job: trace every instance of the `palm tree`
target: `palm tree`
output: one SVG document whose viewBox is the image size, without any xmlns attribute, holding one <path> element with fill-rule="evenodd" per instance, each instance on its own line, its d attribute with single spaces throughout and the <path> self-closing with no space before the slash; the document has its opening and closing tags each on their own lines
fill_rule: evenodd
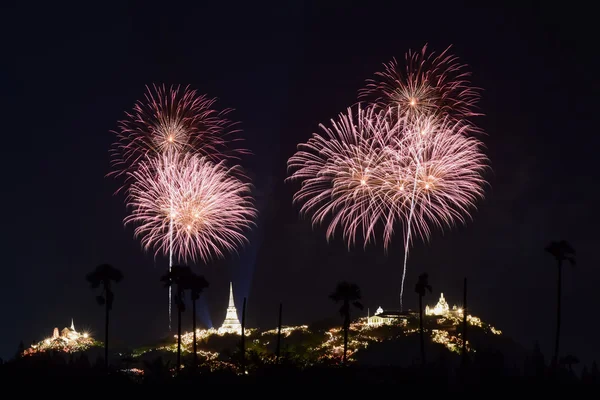
<svg viewBox="0 0 600 400">
<path fill-rule="evenodd" d="M 563 240 L 557 242 L 553 241 L 544 249 L 553 256 L 557 262 L 558 267 L 557 288 L 557 314 L 555 340 L 555 345 L 553 359 L 553 364 L 556 368 L 558 362 L 559 345 L 561 318 L 561 293 L 562 271 L 562 265 L 564 261 L 568 261 L 572 265 L 576 265 L 575 256 L 575 251 L 567 241 Z"/>
<path fill-rule="evenodd" d="M 579 359 L 575 356 L 570 354 L 565 356 L 560 359 L 560 364 L 567 365 L 570 373 L 571 371 L 572 373 L 572 366 L 573 364 L 577 364 L 580 362 Z"/>
<path fill-rule="evenodd" d="M 170 361 L 164 362 L 160 356 L 150 361 L 147 360 L 143 361 L 144 366 L 144 370 L 143 379 L 144 383 L 159 384 L 168 383 L 171 377 L 170 366 Z"/>
<path fill-rule="evenodd" d="M 185 282 L 187 288 L 190 290 L 192 303 L 192 314 L 193 324 L 193 341 L 194 363 L 194 367 L 197 367 L 198 363 L 197 356 L 197 348 L 196 325 L 196 302 L 199 298 L 201 294 L 204 289 L 208 288 L 209 284 L 204 276 L 197 275 L 192 272 L 189 281 Z"/>
<path fill-rule="evenodd" d="M 279 363 L 280 359 L 281 339 L 282 319 L 282 303 L 280 303 L 279 310 L 278 327 L 277 334 L 276 355 L 276 359 Z"/>
<path fill-rule="evenodd" d="M 344 341 L 343 364 L 347 364 L 347 354 L 348 334 L 351 320 L 350 313 L 350 304 L 359 309 L 362 310 L 364 306 L 360 303 L 361 293 L 359 288 L 356 284 L 345 282 L 339 282 L 335 291 L 328 297 L 337 303 L 341 301 L 342 305 L 339 311 L 344 319 L 343 325 L 344 333 Z"/>
<path fill-rule="evenodd" d="M 114 301 L 114 294 L 111 288 L 111 282 L 118 283 L 123 279 L 123 275 L 121 271 L 108 264 L 100 264 L 93 271 L 86 275 L 86 279 L 89 283 L 92 289 L 95 289 L 102 285 L 102 291 L 100 295 L 96 296 L 97 304 L 105 306 L 105 331 L 104 350 L 105 366 L 108 371 L 109 362 L 108 357 L 109 335 L 109 313 L 112 309 Z"/>
<path fill-rule="evenodd" d="M 177 306 L 178 316 L 178 329 L 177 360 L 177 371 L 180 372 L 181 362 L 181 315 L 185 310 L 184 295 L 184 291 L 192 273 L 190 268 L 187 266 L 176 265 L 171 268 L 172 269 L 160 278 L 161 282 L 164 282 L 164 287 L 169 287 L 176 286 L 175 291 L 175 301 Z"/>
<path fill-rule="evenodd" d="M 419 318 L 420 340 L 420 345 L 421 359 L 424 366 L 425 364 L 425 349 L 424 342 L 423 319 L 423 309 L 422 300 L 427 290 L 431 293 L 432 288 L 428 281 L 428 273 L 422 273 L 419 277 L 417 283 L 415 287 L 415 291 L 419 296 Z"/>
</svg>

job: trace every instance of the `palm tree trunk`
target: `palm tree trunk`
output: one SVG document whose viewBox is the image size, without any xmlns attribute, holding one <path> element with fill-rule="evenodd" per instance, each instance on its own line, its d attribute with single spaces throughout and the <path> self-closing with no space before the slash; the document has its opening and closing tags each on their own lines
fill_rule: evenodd
<svg viewBox="0 0 600 400">
<path fill-rule="evenodd" d="M 105 287 L 106 296 L 107 300 L 105 303 L 105 334 L 104 349 L 105 367 L 108 372 L 109 364 L 108 356 L 109 334 L 109 308 L 108 293 L 109 289 Z"/>
<path fill-rule="evenodd" d="M 347 354 L 348 336 L 349 324 L 347 320 L 347 318 L 345 318 L 344 325 L 344 343 L 343 360 L 343 364 L 346 365 L 347 363 Z"/>
<path fill-rule="evenodd" d="M 246 369 L 245 371 L 245 333 L 246 311 L 246 298 L 244 297 L 242 313 L 241 342 L 241 360 L 242 372 L 245 376 Z"/>
<path fill-rule="evenodd" d="M 193 316 L 192 314 L 193 322 L 193 350 L 194 354 L 193 358 L 194 362 L 194 367 L 195 369 L 198 365 L 197 354 L 197 346 L 196 325 L 196 300 L 192 298 L 192 310 Z"/>
<path fill-rule="evenodd" d="M 345 305 L 346 312 L 344 316 L 344 339 L 343 360 L 343 364 L 346 365 L 347 363 L 347 351 L 348 337 L 348 333 L 350 321 L 349 309 L 350 305 L 348 303 L 347 306 Z"/>
<path fill-rule="evenodd" d="M 277 340 L 276 355 L 277 360 L 279 360 L 280 356 L 281 335 L 282 321 L 282 303 L 280 303 L 279 311 L 278 328 Z"/>
<path fill-rule="evenodd" d="M 178 310 L 178 336 L 177 357 L 177 369 L 178 373 L 180 371 L 181 363 L 181 316 L 182 312 L 181 307 L 181 303 L 182 299 L 181 298 L 182 292 L 179 287 L 178 290 L 178 297 L 177 302 L 178 302 L 177 306 Z"/>
<path fill-rule="evenodd" d="M 425 353 L 424 340 L 423 319 L 423 313 L 422 300 L 423 296 L 419 295 L 419 318 L 420 340 L 420 348 L 422 364 L 425 365 Z"/>
<path fill-rule="evenodd" d="M 463 342 L 462 347 L 462 360 L 464 366 L 467 362 L 467 351 L 466 347 L 467 337 L 467 278 L 464 278 L 463 302 L 463 329 L 462 338 Z"/>
<path fill-rule="evenodd" d="M 558 263 L 557 292 L 557 318 L 555 338 L 555 344 L 553 360 L 554 367 L 557 367 L 558 363 L 559 345 L 560 334 L 561 318 L 561 295 L 562 265 L 562 261 L 559 260 Z"/>
</svg>

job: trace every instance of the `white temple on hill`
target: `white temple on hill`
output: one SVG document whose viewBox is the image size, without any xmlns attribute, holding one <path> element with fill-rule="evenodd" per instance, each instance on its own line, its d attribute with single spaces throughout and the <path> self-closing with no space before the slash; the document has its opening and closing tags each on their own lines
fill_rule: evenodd
<svg viewBox="0 0 600 400">
<path fill-rule="evenodd" d="M 446 316 L 451 313 L 454 314 L 462 315 L 462 309 L 454 305 L 451 310 L 442 292 L 437 304 L 433 308 L 427 305 L 425 309 L 425 314 L 429 316 Z"/>
<path fill-rule="evenodd" d="M 407 314 L 402 314 L 401 312 L 393 311 L 383 311 L 382 307 L 378 307 L 374 315 L 367 317 L 367 325 L 373 327 L 384 325 L 389 325 L 400 324 L 405 326 L 407 323 Z"/>
<path fill-rule="evenodd" d="M 73 340 L 80 338 L 80 337 L 87 338 L 89 334 L 85 333 L 81 334 L 82 333 L 77 332 L 74 326 L 74 320 L 72 319 L 70 328 L 65 327 L 61 331 L 56 327 L 54 328 L 52 337 L 51 338 L 52 340 L 60 338 L 60 337 L 68 339 Z"/>
<path fill-rule="evenodd" d="M 218 330 L 218 334 L 229 333 L 233 333 L 241 335 L 242 327 L 240 323 L 238 318 L 234 300 L 232 287 L 232 283 L 230 281 L 230 291 L 229 302 L 224 322 Z"/>
</svg>

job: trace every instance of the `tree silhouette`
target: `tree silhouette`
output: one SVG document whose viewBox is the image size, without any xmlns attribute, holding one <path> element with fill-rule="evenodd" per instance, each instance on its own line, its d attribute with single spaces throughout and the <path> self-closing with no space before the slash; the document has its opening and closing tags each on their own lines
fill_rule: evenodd
<svg viewBox="0 0 600 400">
<path fill-rule="evenodd" d="M 188 266 L 176 265 L 171 268 L 172 269 L 160 278 L 166 288 L 175 286 L 175 301 L 177 306 L 178 316 L 178 332 L 177 339 L 178 337 L 177 348 L 177 370 L 179 373 L 181 366 L 181 315 L 185 310 L 184 295 L 184 291 L 189 282 L 192 275 L 191 269 Z"/>
<path fill-rule="evenodd" d="M 246 374 L 246 343 L 245 339 L 246 313 L 246 297 L 244 297 L 242 311 L 241 334 L 240 353 L 241 351 L 241 364 L 242 374 Z"/>
<path fill-rule="evenodd" d="M 579 359 L 575 356 L 570 354 L 565 356 L 560 359 L 560 364 L 568 366 L 569 371 L 572 372 L 572 366 L 573 364 L 577 364 L 579 363 Z"/>
<path fill-rule="evenodd" d="M 281 341 L 282 318 L 282 303 L 280 303 L 279 307 L 277 336 L 276 351 L 276 359 L 279 363 L 280 359 Z"/>
<path fill-rule="evenodd" d="M 109 314 L 112 309 L 114 301 L 114 294 L 112 290 L 112 283 L 119 283 L 123 278 L 122 272 L 109 264 L 100 264 L 93 271 L 86 275 L 86 279 L 90 285 L 92 289 L 96 289 L 102 285 L 102 291 L 100 295 L 96 296 L 96 300 L 98 304 L 105 307 L 105 329 L 104 352 L 104 359 L 105 367 L 108 371 L 109 361 L 108 355 L 109 339 Z"/>
<path fill-rule="evenodd" d="M 587 366 L 584 366 L 582 370 L 581 377 L 581 382 L 584 383 L 590 383 L 591 381 L 591 377 Z"/>
<path fill-rule="evenodd" d="M 25 352 L 25 347 L 23 342 L 22 339 L 19 343 L 17 350 L 15 353 L 15 354 L 14 358 L 17 359 L 23 356 L 24 350 Z"/>
<path fill-rule="evenodd" d="M 553 359 L 553 364 L 556 368 L 558 361 L 561 319 L 561 298 L 562 268 L 563 262 L 568 261 L 571 265 L 575 265 L 575 251 L 567 241 L 563 240 L 557 242 L 555 241 L 552 242 L 544 249 L 554 257 L 557 262 L 558 269 L 557 284 L 557 317 L 556 322 L 555 345 Z"/>
<path fill-rule="evenodd" d="M 531 358 L 531 365 L 532 369 L 531 372 L 534 377 L 538 378 L 543 378 L 546 370 L 546 362 L 543 354 L 541 351 L 538 341 L 535 341 L 534 347 Z"/>
<path fill-rule="evenodd" d="M 185 285 L 190 291 L 192 303 L 193 337 L 193 352 L 194 368 L 198 366 L 197 349 L 196 322 L 196 302 L 199 298 L 204 289 L 208 288 L 209 284 L 205 277 L 200 275 L 195 274 L 190 270 L 191 274 L 186 282 L 184 282 Z"/>
<path fill-rule="evenodd" d="M 431 292 L 432 288 L 428 281 L 428 273 L 422 273 L 419 277 L 417 283 L 415 287 L 415 291 L 419 296 L 419 327 L 420 341 L 420 345 L 421 359 L 424 366 L 425 364 L 425 351 L 424 342 L 423 319 L 423 308 L 422 301 L 427 291 Z"/>
<path fill-rule="evenodd" d="M 151 384 L 161 384 L 168 383 L 171 377 L 170 366 L 170 361 L 164 362 L 160 356 L 150 361 L 145 360 L 143 363 L 144 367 L 144 382 Z"/>
<path fill-rule="evenodd" d="M 343 363 L 347 364 L 347 354 L 348 334 L 351 320 L 350 313 L 350 306 L 352 305 L 362 311 L 363 306 L 360 302 L 361 294 L 359 287 L 355 284 L 346 282 L 339 282 L 335 291 L 329 295 L 330 298 L 337 303 L 342 301 L 342 305 L 339 311 L 344 319 L 343 325 L 344 333 L 344 340 Z"/>
<path fill-rule="evenodd" d="M 592 381 L 595 383 L 600 383 L 600 371 L 599 369 L 596 361 L 593 361 L 591 369 L 591 373 L 590 373 Z"/>
</svg>

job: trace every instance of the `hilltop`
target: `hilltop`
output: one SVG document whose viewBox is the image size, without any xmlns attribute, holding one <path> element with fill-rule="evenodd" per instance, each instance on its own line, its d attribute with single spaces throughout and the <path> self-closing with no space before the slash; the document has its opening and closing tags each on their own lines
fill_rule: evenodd
<svg viewBox="0 0 600 400">
<path fill-rule="evenodd" d="M 406 367 L 420 363 L 419 356 L 419 314 L 411 311 L 404 312 L 388 311 L 379 308 L 374 315 L 356 319 L 351 323 L 349 335 L 348 354 L 349 362 L 361 367 L 376 367 L 389 366 Z M 341 363 L 343 348 L 343 331 L 340 325 L 341 317 L 307 325 L 295 326 L 283 326 L 281 330 L 281 357 L 301 367 Z M 455 306 L 450 309 L 442 294 L 437 304 L 433 307 L 426 306 L 424 317 L 424 329 L 426 337 L 426 353 L 430 361 L 444 360 L 450 366 L 457 364 L 463 345 L 462 335 L 463 310 Z M 209 370 L 237 370 L 239 366 L 241 337 L 239 330 L 210 329 L 197 329 L 199 359 Z M 522 367 L 527 352 L 498 329 L 475 316 L 467 315 L 468 336 L 465 348 L 473 357 L 479 351 L 502 353 L 505 364 Z M 173 367 L 176 363 L 177 335 L 172 335 L 147 346 L 126 350 L 120 350 L 110 360 L 120 368 L 140 375 L 155 362 L 167 363 Z M 86 358 L 99 357 L 102 344 L 85 334 L 77 332 L 72 324 L 71 328 L 64 328 L 60 333 L 56 327 L 52 336 L 23 351 L 25 356 L 43 352 L 86 353 Z M 274 362 L 277 343 L 278 329 L 245 328 L 245 344 L 250 368 Z M 184 365 L 192 359 L 193 332 L 185 332 L 182 336 L 182 354 Z"/>
<path fill-rule="evenodd" d="M 408 366 L 419 363 L 418 329 L 419 319 L 418 313 L 410 312 L 400 313 L 380 310 L 372 316 L 359 318 L 352 322 L 350 329 L 348 351 L 350 363 L 366 367 L 391 366 Z M 309 325 L 283 326 L 281 330 L 281 357 L 304 367 L 308 367 L 323 364 L 340 364 L 343 351 L 343 330 L 335 320 L 326 320 Z M 461 309 L 447 307 L 442 296 L 436 307 L 427 308 L 424 317 L 424 327 L 427 340 L 427 353 L 432 361 L 442 357 L 452 363 L 456 363 L 462 350 L 462 331 L 463 315 Z M 475 316 L 467 315 L 468 332 L 467 351 L 473 355 L 480 351 L 503 353 L 506 362 L 522 367 L 527 352 L 498 329 Z M 200 360 L 211 369 L 238 369 L 241 338 L 240 334 L 211 329 L 197 329 L 198 351 Z M 245 345 L 250 366 L 272 363 L 275 359 L 278 329 L 267 329 L 247 328 Z M 156 344 L 134 349 L 128 359 L 128 365 L 139 369 L 159 359 L 174 365 L 176 361 L 177 335 L 162 340 Z M 184 363 L 192 357 L 193 332 L 187 332 L 182 335 L 182 351 Z"/>
</svg>

